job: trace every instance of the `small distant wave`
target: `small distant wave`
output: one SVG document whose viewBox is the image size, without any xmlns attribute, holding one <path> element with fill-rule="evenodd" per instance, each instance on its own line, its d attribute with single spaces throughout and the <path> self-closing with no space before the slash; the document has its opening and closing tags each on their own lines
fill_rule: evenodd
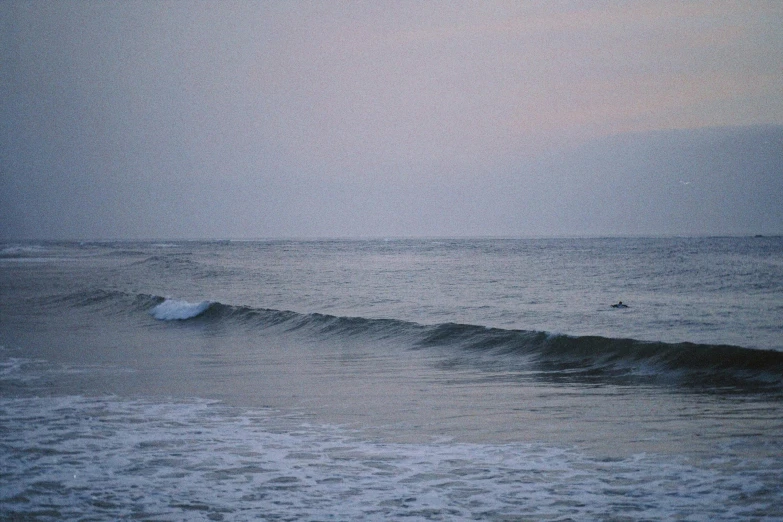
<svg viewBox="0 0 783 522">
<path fill-rule="evenodd" d="M 149 265 L 164 268 L 177 268 L 194 266 L 198 265 L 189 257 L 190 253 L 179 253 L 146 256 L 145 259 L 134 262 L 135 265 Z M 143 254 L 143 252 L 138 253 Z"/>
<path fill-rule="evenodd" d="M 113 258 L 120 258 L 137 257 L 146 256 L 148 253 L 142 250 L 124 249 L 113 249 L 103 254 L 104 257 Z"/>
<path fill-rule="evenodd" d="M 0 258 L 5 258 L 12 259 L 30 257 L 37 257 L 47 252 L 46 248 L 40 245 L 7 245 L 0 249 Z"/>
<path fill-rule="evenodd" d="M 167 299 L 151 309 L 150 314 L 156 319 L 165 321 L 178 320 L 184 320 L 191 319 L 200 315 L 206 311 L 213 303 L 209 301 L 203 301 L 196 303 L 192 303 L 185 301 Z"/>
<path fill-rule="evenodd" d="M 175 251 L 170 253 L 160 253 L 152 255 L 145 255 L 130 263 L 131 266 L 169 273 L 181 274 L 196 280 L 211 279 L 225 274 L 232 273 L 232 269 L 219 266 L 213 266 L 208 263 L 204 263 L 193 259 L 191 252 L 182 252 L 175 248 Z M 164 247 L 158 251 L 165 252 Z"/>
</svg>

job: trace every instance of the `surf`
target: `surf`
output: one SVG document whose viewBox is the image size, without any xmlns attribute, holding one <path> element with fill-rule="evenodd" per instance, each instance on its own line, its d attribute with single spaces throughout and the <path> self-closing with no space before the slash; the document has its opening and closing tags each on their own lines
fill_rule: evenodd
<svg viewBox="0 0 783 522">
<path fill-rule="evenodd" d="M 153 307 L 149 313 L 156 319 L 164 321 L 181 320 L 191 319 L 200 315 L 206 311 L 213 303 L 209 301 L 204 301 L 193 303 L 186 301 L 170 299 L 166 299 L 161 303 Z"/>
<path fill-rule="evenodd" d="M 579 336 L 543 331 L 499 328 L 472 324 L 447 323 L 425 324 L 391 318 L 351 317 L 228 304 L 206 299 L 191 301 L 147 294 L 128 294 L 116 291 L 95 290 L 76 293 L 62 299 L 78 307 L 93 307 L 97 313 L 108 309 L 133 314 L 142 312 L 162 323 L 173 323 L 226 326 L 237 335 L 266 335 L 297 336 L 329 346 L 350 342 L 372 343 L 381 349 L 389 343 L 411 350 L 431 350 L 447 360 L 450 368 L 476 368 L 489 372 L 510 372 L 556 382 L 635 384 L 661 384 L 746 390 L 783 390 L 783 352 L 724 344 L 677 343 L 597 336 Z"/>
</svg>

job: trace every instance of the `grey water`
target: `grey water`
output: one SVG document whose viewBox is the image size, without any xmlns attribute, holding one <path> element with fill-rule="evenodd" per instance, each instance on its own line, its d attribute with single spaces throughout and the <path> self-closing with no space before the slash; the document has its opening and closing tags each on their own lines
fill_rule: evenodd
<svg viewBox="0 0 783 522">
<path fill-rule="evenodd" d="M 783 238 L 776 237 L 691 238 L 421 239 L 302 241 L 51 242 L 0 244 L 0 519 L 297 520 L 417 519 L 422 520 L 783 520 Z"/>
</svg>

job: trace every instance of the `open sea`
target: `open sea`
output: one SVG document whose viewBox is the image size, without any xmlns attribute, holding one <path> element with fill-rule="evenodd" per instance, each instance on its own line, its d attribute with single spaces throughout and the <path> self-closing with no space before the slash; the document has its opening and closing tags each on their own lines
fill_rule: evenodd
<svg viewBox="0 0 783 522">
<path fill-rule="evenodd" d="M 783 237 L 720 237 L 702 238 L 458 239 L 213 242 L 49 242 L 0 244 L 0 519 L 5 520 L 635 520 L 783 520 Z"/>
</svg>

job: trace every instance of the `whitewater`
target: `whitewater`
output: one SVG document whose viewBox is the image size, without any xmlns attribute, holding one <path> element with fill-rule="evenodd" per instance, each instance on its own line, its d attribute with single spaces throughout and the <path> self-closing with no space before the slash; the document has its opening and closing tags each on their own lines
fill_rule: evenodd
<svg viewBox="0 0 783 522">
<path fill-rule="evenodd" d="M 696 238 L 426 239 L 289 241 L 49 242 L 0 244 L 0 519 L 303 520 L 783 520 L 783 237 Z"/>
</svg>

